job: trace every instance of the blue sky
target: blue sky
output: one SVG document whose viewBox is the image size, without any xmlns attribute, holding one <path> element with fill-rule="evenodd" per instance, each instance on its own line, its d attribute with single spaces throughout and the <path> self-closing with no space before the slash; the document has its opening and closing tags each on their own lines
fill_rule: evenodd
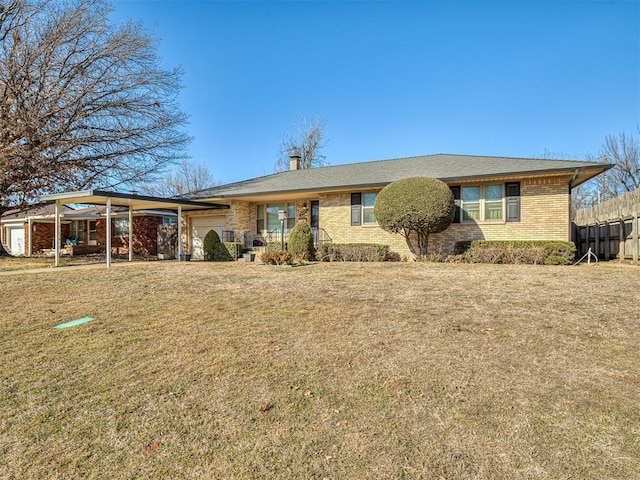
<svg viewBox="0 0 640 480">
<path fill-rule="evenodd" d="M 184 71 L 181 106 L 190 116 L 189 133 L 195 138 L 188 151 L 194 160 L 205 162 L 218 180 L 224 183 L 272 173 L 281 137 L 306 115 L 326 119 L 328 143 L 324 151 L 330 165 L 435 153 L 532 157 L 549 154 L 582 160 L 589 153 L 596 154 L 607 134 L 635 133 L 640 122 L 640 1 L 549 1 L 383 2 L 363 1 L 273 2 L 158 0 L 116 0 L 113 21 L 137 20 L 159 40 L 159 54 L 165 67 L 181 66 Z"/>
</svg>

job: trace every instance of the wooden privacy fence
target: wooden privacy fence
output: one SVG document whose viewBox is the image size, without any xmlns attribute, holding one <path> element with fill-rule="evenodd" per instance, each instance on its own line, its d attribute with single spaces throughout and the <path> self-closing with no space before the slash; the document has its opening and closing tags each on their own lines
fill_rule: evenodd
<svg viewBox="0 0 640 480">
<path fill-rule="evenodd" d="M 616 258 L 620 260 L 631 260 L 637 264 L 640 251 L 639 236 L 640 190 L 636 190 L 593 207 L 580 210 L 576 212 L 574 237 L 579 256 L 583 255 L 590 249 L 601 259 L 608 260 Z"/>
</svg>

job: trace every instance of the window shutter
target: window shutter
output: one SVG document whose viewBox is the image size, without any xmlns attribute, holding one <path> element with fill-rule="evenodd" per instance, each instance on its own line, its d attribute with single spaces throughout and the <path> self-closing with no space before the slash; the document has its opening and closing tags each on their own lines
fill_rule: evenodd
<svg viewBox="0 0 640 480">
<path fill-rule="evenodd" d="M 520 182 L 514 182 L 512 183 L 508 183 L 505 185 L 506 193 L 506 222 L 520 222 Z"/>
<path fill-rule="evenodd" d="M 461 204 L 460 195 L 460 186 L 451 186 L 450 189 L 453 195 L 456 207 L 455 208 L 455 213 L 453 221 L 453 223 L 460 223 L 461 219 L 461 213 L 460 208 Z"/>
<path fill-rule="evenodd" d="M 357 226 L 361 225 L 362 203 L 361 193 L 351 193 L 351 226 Z"/>
</svg>

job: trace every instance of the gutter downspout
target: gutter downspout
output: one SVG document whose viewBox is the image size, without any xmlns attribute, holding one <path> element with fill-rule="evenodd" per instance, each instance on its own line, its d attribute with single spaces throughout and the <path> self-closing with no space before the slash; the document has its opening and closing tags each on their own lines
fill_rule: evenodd
<svg viewBox="0 0 640 480">
<path fill-rule="evenodd" d="M 568 204 L 569 210 L 569 241 L 576 243 L 577 238 L 575 238 L 575 233 L 573 228 L 572 213 L 572 193 L 573 185 L 579 175 L 579 169 L 576 169 L 568 185 L 569 189 L 569 206 Z"/>
</svg>

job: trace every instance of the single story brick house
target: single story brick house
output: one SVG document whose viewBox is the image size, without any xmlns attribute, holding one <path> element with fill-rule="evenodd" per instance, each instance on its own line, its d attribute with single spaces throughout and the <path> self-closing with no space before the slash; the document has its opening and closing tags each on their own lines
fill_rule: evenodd
<svg viewBox="0 0 640 480">
<path fill-rule="evenodd" d="M 10 253 L 16 255 L 32 256 L 54 248 L 55 226 L 54 212 L 55 204 L 35 205 L 27 210 L 18 210 L 6 213 L 0 220 L 0 239 Z M 62 243 L 84 246 L 104 246 L 106 242 L 106 229 L 105 206 L 85 208 L 72 208 L 64 204 L 61 208 L 61 229 Z M 142 210 L 133 213 L 133 241 L 134 253 L 147 256 L 156 254 L 157 244 L 157 230 L 159 225 L 177 223 L 176 213 L 165 211 Z M 127 208 L 114 208 L 112 223 L 112 252 L 121 254 L 128 253 L 129 216 Z M 90 249 L 77 249 L 81 251 L 94 251 Z"/>
<path fill-rule="evenodd" d="M 377 223 L 373 211 L 376 195 L 386 185 L 396 180 L 416 176 L 436 177 L 448 184 L 452 191 L 458 207 L 454 223 L 442 233 L 430 236 L 429 249 L 444 254 L 452 254 L 456 240 L 570 240 L 571 224 L 570 219 L 571 189 L 602 173 L 612 166 L 595 162 L 439 154 L 431 155 L 340 165 L 304 170 L 298 169 L 298 159 L 293 157 L 288 171 L 218 186 L 189 194 L 181 198 L 197 201 L 228 205 L 228 209 L 190 211 L 183 214 L 183 243 L 195 259 L 202 258 L 202 239 L 212 228 L 225 240 L 241 241 L 248 245 L 262 245 L 271 241 L 280 241 L 284 222 L 284 239 L 297 222 L 306 221 L 312 228 L 317 242 L 387 244 L 397 253 L 408 256 L 411 252 L 402 236 L 384 231 Z M 284 220 L 279 219 L 278 211 L 284 211 Z"/>
</svg>

